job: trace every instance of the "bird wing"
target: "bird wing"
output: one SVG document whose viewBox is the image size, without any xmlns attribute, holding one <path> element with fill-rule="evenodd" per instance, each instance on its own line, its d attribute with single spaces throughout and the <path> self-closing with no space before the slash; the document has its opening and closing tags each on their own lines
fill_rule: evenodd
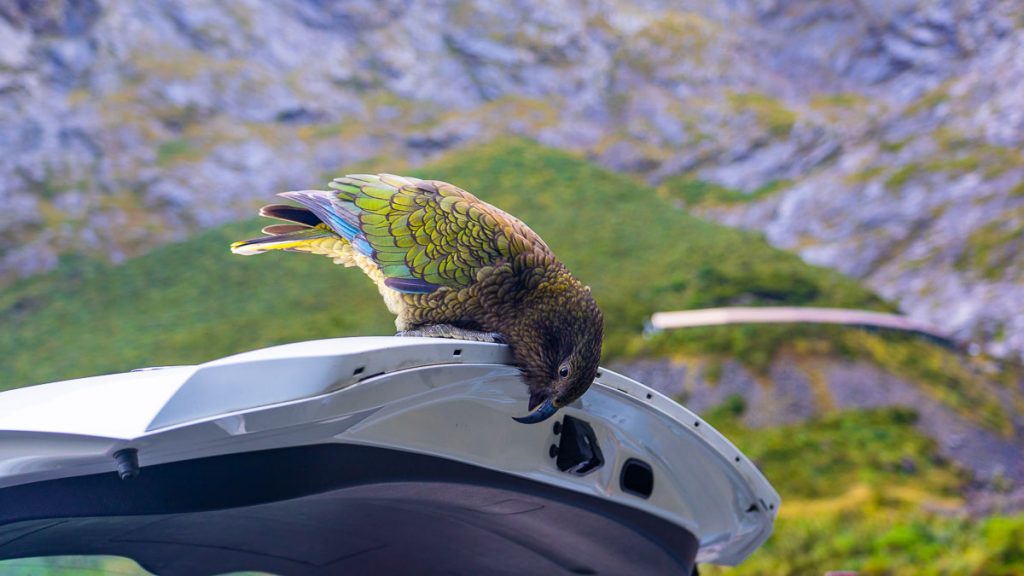
<svg viewBox="0 0 1024 576">
<path fill-rule="evenodd" d="M 474 281 L 478 271 L 536 246 L 549 251 L 543 241 L 519 220 L 451 184 L 385 174 L 377 175 L 350 175 L 336 179 L 330 185 L 333 191 L 311 191 L 287 192 L 280 195 L 300 203 L 352 244 L 357 251 L 376 262 L 385 277 L 385 284 L 396 290 L 411 293 L 429 293 L 441 287 L 463 288 Z"/>
</svg>

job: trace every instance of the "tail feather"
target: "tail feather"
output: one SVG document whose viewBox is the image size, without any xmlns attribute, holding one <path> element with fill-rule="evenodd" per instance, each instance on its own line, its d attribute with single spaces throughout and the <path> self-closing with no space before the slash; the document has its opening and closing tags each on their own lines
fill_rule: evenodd
<svg viewBox="0 0 1024 576">
<path fill-rule="evenodd" d="M 307 230 L 311 227 L 301 224 L 276 224 L 267 226 L 262 229 L 262 233 L 269 235 L 280 235 Z"/>
<path fill-rule="evenodd" d="M 310 227 L 314 227 L 321 223 L 321 219 L 316 216 L 313 212 L 305 208 L 281 204 L 273 204 L 262 207 L 259 212 L 261 216 L 302 224 Z"/>
<path fill-rule="evenodd" d="M 358 214 L 354 212 L 340 200 L 338 193 L 334 192 L 311 190 L 281 192 L 278 195 L 301 204 L 321 221 L 347 240 L 360 253 L 365 256 L 374 257 L 374 250 L 362 231 Z"/>
<path fill-rule="evenodd" d="M 278 250 L 306 252 L 319 252 L 317 244 L 326 239 L 333 239 L 344 242 L 335 232 L 323 224 L 312 228 L 298 225 L 282 225 L 266 227 L 272 230 L 269 236 L 235 242 L 231 244 L 231 251 L 236 254 L 245 255 L 254 255 L 269 251 Z M 277 229 L 290 228 L 292 229 L 279 234 Z"/>
</svg>

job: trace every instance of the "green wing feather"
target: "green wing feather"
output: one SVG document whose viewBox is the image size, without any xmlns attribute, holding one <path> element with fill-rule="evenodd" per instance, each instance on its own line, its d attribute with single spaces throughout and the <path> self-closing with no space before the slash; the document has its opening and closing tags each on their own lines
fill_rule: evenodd
<svg viewBox="0 0 1024 576">
<path fill-rule="evenodd" d="M 386 174 L 376 175 L 351 175 L 334 180 L 330 185 L 336 192 L 332 208 L 348 211 L 345 217 L 357 219 L 359 231 L 373 251 L 368 254 L 379 265 L 390 286 L 400 290 L 426 292 L 441 286 L 464 287 L 471 284 L 480 270 L 512 257 L 535 242 L 548 249 L 522 222 L 453 185 L 438 181 L 428 181 Z"/>
</svg>

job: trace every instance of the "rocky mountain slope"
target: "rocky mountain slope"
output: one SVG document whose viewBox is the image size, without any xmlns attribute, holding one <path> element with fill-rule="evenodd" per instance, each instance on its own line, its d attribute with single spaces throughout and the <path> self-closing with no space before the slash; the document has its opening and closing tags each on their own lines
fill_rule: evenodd
<svg viewBox="0 0 1024 576">
<path fill-rule="evenodd" d="M 614 169 L 642 175 L 678 204 L 727 223 L 763 231 L 771 242 L 865 280 L 913 316 L 932 321 L 997 353 L 1024 354 L 1022 230 L 1024 226 L 1024 108 L 1024 15 L 1016 0 L 741 0 L 725 3 L 625 0 L 548 1 L 424 0 L 349 1 L 15 0 L 0 3 L 0 204 L 0 279 L 5 282 L 52 268 L 67 253 L 118 261 L 246 213 L 275 190 L 313 186 L 345 167 L 400 171 L 446 151 L 512 132 L 585 154 Z"/>
<path fill-rule="evenodd" d="M 969 471 L 975 482 L 990 487 L 995 484 L 1007 483 L 1014 488 L 1010 495 L 1016 509 L 1024 509 L 1024 464 L 1019 457 L 1024 420 L 1018 408 L 1024 407 L 1024 395 L 1010 387 L 999 387 L 990 379 L 976 376 L 965 381 L 977 388 L 980 397 L 998 399 L 1015 408 L 1008 411 L 1000 426 L 995 419 L 983 420 L 979 411 L 956 411 L 922 388 L 919 379 L 898 374 L 862 359 L 845 359 L 787 354 L 776 359 L 767 373 L 759 375 L 735 360 L 717 364 L 705 357 L 616 362 L 612 368 L 648 384 L 677 399 L 696 412 L 705 413 L 728 402 L 731 396 L 741 398 L 749 408 L 743 416 L 743 423 L 755 430 L 808 421 L 836 411 L 899 406 L 915 411 L 919 430 L 936 441 L 939 453 Z"/>
</svg>

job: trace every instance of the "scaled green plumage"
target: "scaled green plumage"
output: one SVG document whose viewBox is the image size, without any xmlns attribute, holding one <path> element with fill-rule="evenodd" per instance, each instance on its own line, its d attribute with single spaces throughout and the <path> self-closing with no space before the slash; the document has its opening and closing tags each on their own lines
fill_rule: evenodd
<svg viewBox="0 0 1024 576">
<path fill-rule="evenodd" d="M 388 307 L 396 316 L 396 327 L 405 334 L 487 339 L 495 336 L 509 345 L 531 392 L 530 409 L 541 406 L 527 421 L 540 421 L 583 394 L 597 373 L 603 331 L 602 316 L 587 287 L 574 278 L 538 235 L 516 218 L 457 187 L 444 182 L 382 174 L 345 176 L 330 183 L 331 191 L 299 191 L 280 194 L 302 206 L 269 205 L 260 214 L 290 222 L 265 228 L 266 237 L 234 243 L 231 250 L 242 255 L 275 250 L 299 251 L 326 255 L 347 266 L 357 266 L 376 283 Z"/>
</svg>

